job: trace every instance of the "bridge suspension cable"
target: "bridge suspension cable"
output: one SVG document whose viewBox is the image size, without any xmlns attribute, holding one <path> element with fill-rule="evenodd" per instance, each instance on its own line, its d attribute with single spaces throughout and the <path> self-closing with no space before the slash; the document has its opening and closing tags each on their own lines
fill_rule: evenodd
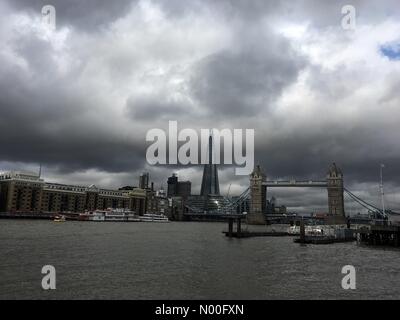
<svg viewBox="0 0 400 320">
<path fill-rule="evenodd" d="M 382 210 L 371 204 L 365 201 L 359 197 L 354 194 L 350 191 L 348 189 L 344 188 L 344 192 L 345 191 L 347 195 L 349 195 L 351 199 L 358 203 L 362 206 L 368 210 L 378 214 L 383 217 L 386 217 L 386 215 Z"/>
<path fill-rule="evenodd" d="M 248 187 L 245 191 L 240 194 L 238 198 L 233 201 L 229 199 L 230 204 L 227 207 L 232 209 L 238 206 L 244 202 L 242 201 L 244 201 L 248 199 L 250 195 L 250 187 Z"/>
<path fill-rule="evenodd" d="M 221 212 L 225 214 L 236 214 L 236 211 L 239 206 L 250 197 L 250 187 L 249 187 L 241 193 L 238 197 L 233 200 L 228 197 L 224 197 L 221 199 L 216 199 L 217 207 L 212 209 L 213 210 L 208 210 L 208 214 L 209 213 L 221 214 Z M 206 212 L 204 208 L 208 200 L 206 198 L 197 203 L 185 204 L 184 207 L 190 212 L 196 214 L 201 214 Z"/>
</svg>

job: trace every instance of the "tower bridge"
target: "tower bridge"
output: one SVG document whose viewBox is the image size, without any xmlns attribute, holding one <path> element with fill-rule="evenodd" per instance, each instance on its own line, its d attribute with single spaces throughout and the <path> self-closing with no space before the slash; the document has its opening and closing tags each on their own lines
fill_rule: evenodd
<svg viewBox="0 0 400 320">
<path fill-rule="evenodd" d="M 267 202 L 267 197 L 268 189 L 273 188 L 293 188 L 297 187 L 306 188 L 318 188 L 327 190 L 328 216 L 326 222 L 330 224 L 341 224 L 346 222 L 344 203 L 344 194 L 346 193 L 353 200 L 379 217 L 385 217 L 384 211 L 359 198 L 344 187 L 343 173 L 334 163 L 330 165 L 329 169 L 324 179 L 290 180 L 268 180 L 266 175 L 262 171 L 260 166 L 256 167 L 250 176 L 250 182 L 249 187 L 244 190 L 240 196 L 233 198 L 225 197 L 219 194 L 218 171 L 217 166 L 211 162 L 212 152 L 212 137 L 209 138 L 209 147 L 210 163 L 205 165 L 203 175 L 201 194 L 198 196 L 192 196 L 186 201 L 184 216 L 188 219 L 225 219 L 234 217 L 236 219 L 238 215 L 242 218 L 246 218 L 248 224 L 266 224 Z M 248 212 L 247 215 L 243 215 L 244 212 Z"/>
<path fill-rule="evenodd" d="M 250 176 L 250 211 L 247 216 L 247 222 L 250 224 L 265 224 L 266 201 L 268 188 L 279 187 L 305 187 L 326 188 L 328 195 L 328 211 L 334 222 L 343 222 L 345 217 L 344 204 L 344 194 L 343 175 L 341 170 L 333 163 L 329 168 L 329 170 L 325 180 L 307 180 L 303 181 L 291 180 L 283 181 L 279 180 L 273 181 L 267 180 L 266 176 L 258 165 Z"/>
</svg>

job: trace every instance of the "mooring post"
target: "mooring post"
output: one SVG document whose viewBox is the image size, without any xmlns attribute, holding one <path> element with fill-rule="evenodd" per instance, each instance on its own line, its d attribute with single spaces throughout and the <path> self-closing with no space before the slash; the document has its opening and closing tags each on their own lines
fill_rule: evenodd
<svg viewBox="0 0 400 320">
<path fill-rule="evenodd" d="M 239 238 L 241 235 L 241 220 L 239 217 L 237 220 L 237 234 Z"/>
<path fill-rule="evenodd" d="M 228 236 L 231 237 L 233 236 L 233 220 L 234 219 L 230 218 L 228 220 Z"/>
<path fill-rule="evenodd" d="M 300 243 L 304 243 L 305 241 L 305 230 L 304 221 L 303 218 L 300 222 Z"/>
</svg>

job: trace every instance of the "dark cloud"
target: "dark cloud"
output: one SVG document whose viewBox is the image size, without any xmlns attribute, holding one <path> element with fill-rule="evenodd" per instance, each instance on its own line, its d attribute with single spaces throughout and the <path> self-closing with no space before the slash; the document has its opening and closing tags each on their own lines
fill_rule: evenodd
<svg viewBox="0 0 400 320">
<path fill-rule="evenodd" d="M 293 53 L 287 43 L 282 40 L 275 41 L 270 38 L 256 40 L 250 44 L 245 41 L 237 51 L 223 51 L 206 58 L 197 65 L 195 74 L 191 82 L 193 94 L 212 115 L 218 117 L 225 117 L 227 112 L 232 116 L 256 115 L 261 109 L 268 109 L 284 88 L 291 84 L 296 78 L 303 65 L 303 61 Z"/>
<path fill-rule="evenodd" d="M 86 90 L 75 83 L 75 77 L 81 71 L 71 70 L 65 75 L 59 73 L 55 53 L 49 42 L 43 40 L 32 34 L 26 37 L 19 37 L 13 49 L 16 54 L 27 62 L 25 68 L 17 65 L 4 64 L 0 65 L 0 143 L 2 147 L 0 151 L 0 161 L 10 161 L 30 163 L 39 163 L 50 166 L 56 166 L 60 172 L 68 173 L 84 169 L 92 168 L 114 172 L 119 172 L 142 166 L 145 148 L 139 136 L 127 137 L 124 132 L 112 131 L 106 126 L 107 120 L 97 120 L 98 109 Z"/>
<path fill-rule="evenodd" d="M 158 120 L 162 120 L 167 121 L 171 119 L 176 119 L 178 115 L 184 114 L 188 107 L 179 102 L 172 101 L 168 101 L 166 97 L 161 96 L 157 95 L 143 95 L 136 98 L 132 98 L 128 99 L 126 107 L 127 114 L 134 120 L 141 121 L 154 121 L 155 116 Z"/>
<path fill-rule="evenodd" d="M 311 131 L 307 128 L 302 131 L 294 131 L 286 135 L 280 135 L 276 138 L 268 139 L 268 143 L 262 143 L 263 137 L 256 137 L 256 162 L 262 164 L 267 174 L 270 178 L 295 177 L 302 179 L 324 179 L 330 164 L 335 161 L 342 169 L 346 181 L 349 185 L 354 182 L 375 183 L 378 179 L 380 163 L 384 162 L 387 166 L 387 173 L 386 181 L 394 183 L 398 182 L 400 178 L 400 170 L 396 163 L 400 158 L 400 153 L 398 149 L 393 154 L 387 153 L 392 147 L 384 134 L 375 132 L 366 126 L 358 126 L 347 130 L 343 124 L 338 123 L 336 127 L 329 127 L 321 131 Z"/>
</svg>

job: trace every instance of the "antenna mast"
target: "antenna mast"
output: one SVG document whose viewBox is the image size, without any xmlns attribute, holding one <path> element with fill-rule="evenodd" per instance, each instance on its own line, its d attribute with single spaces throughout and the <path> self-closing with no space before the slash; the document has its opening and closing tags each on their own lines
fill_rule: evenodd
<svg viewBox="0 0 400 320">
<path fill-rule="evenodd" d="M 385 166 L 386 165 L 382 164 L 380 166 L 380 184 L 381 198 L 382 206 L 383 216 L 386 217 L 385 206 L 384 199 L 384 195 L 383 178 L 383 169 Z"/>
</svg>

